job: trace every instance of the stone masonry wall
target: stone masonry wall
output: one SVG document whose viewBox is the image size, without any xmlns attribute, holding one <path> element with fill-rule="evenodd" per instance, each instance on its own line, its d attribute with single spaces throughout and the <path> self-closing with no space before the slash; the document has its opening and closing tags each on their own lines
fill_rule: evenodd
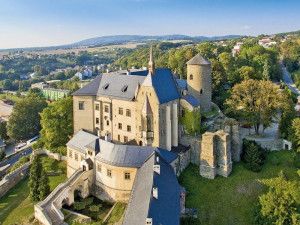
<svg viewBox="0 0 300 225">
<path fill-rule="evenodd" d="M 190 154 L 190 158 L 191 162 L 196 164 L 199 165 L 200 165 L 200 161 L 201 143 L 201 138 L 199 137 L 195 137 L 186 135 L 182 135 L 179 139 L 179 143 L 186 146 L 190 146 L 191 150 Z"/>
<path fill-rule="evenodd" d="M 30 169 L 30 167 L 26 165 L 25 164 L 24 168 L 17 170 L 16 173 L 15 173 L 11 175 L 6 179 L 4 179 L 1 181 L 0 182 L 0 197 L 4 196 L 8 191 L 22 180 L 29 175 Z"/>
</svg>

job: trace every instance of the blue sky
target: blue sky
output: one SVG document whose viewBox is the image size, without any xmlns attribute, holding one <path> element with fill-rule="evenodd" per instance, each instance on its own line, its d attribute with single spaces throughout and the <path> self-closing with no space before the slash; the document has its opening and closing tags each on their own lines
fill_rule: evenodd
<svg viewBox="0 0 300 225">
<path fill-rule="evenodd" d="M 180 34 L 195 36 L 209 36 L 234 34 L 249 35 L 257 35 L 263 33 L 269 34 L 296 30 L 300 30 L 300 0 L 198 0 L 0 0 L 0 49 L 7 48 L 56 45 L 67 44 L 94 37 L 108 35 L 128 34 L 151 35 Z"/>
</svg>

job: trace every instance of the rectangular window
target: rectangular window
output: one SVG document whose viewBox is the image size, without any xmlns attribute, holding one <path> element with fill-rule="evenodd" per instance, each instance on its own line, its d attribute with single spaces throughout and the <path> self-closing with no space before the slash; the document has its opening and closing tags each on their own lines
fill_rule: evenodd
<svg viewBox="0 0 300 225">
<path fill-rule="evenodd" d="M 130 173 L 129 172 L 125 172 L 124 176 L 125 180 L 130 180 Z"/>
<path fill-rule="evenodd" d="M 84 103 L 85 102 L 81 101 L 79 103 L 79 110 L 84 110 Z"/>
<path fill-rule="evenodd" d="M 91 157 L 93 154 L 93 152 L 92 151 L 88 151 L 88 153 Z"/>
<path fill-rule="evenodd" d="M 105 106 L 105 110 L 104 111 L 108 113 L 109 112 L 109 108 L 106 104 Z"/>
<path fill-rule="evenodd" d="M 95 104 L 95 110 L 98 111 L 100 110 L 100 108 L 99 104 Z"/>
<path fill-rule="evenodd" d="M 120 129 L 121 131 L 122 127 L 122 123 L 118 123 L 118 129 Z"/>
<path fill-rule="evenodd" d="M 120 141 L 120 135 L 118 135 L 118 141 Z"/>
<path fill-rule="evenodd" d="M 131 132 L 131 126 L 129 125 L 127 125 L 127 131 L 130 132 Z"/>
<path fill-rule="evenodd" d="M 69 158 L 72 158 L 72 150 L 69 150 Z"/>
<path fill-rule="evenodd" d="M 97 167 L 98 171 L 99 172 L 101 173 L 102 171 L 102 165 L 100 164 L 98 164 L 98 169 Z"/>
<path fill-rule="evenodd" d="M 110 177 L 112 176 L 111 172 L 112 171 L 108 169 L 107 172 L 107 176 Z"/>
<path fill-rule="evenodd" d="M 119 108 L 119 115 L 123 115 L 123 108 Z"/>
<path fill-rule="evenodd" d="M 98 121 L 100 121 L 99 118 L 96 118 L 96 123 L 98 126 L 100 122 Z"/>
<path fill-rule="evenodd" d="M 78 153 L 75 153 L 75 160 L 78 161 Z"/>
<path fill-rule="evenodd" d="M 131 117 L 131 110 L 130 109 L 126 109 L 126 115 L 127 117 Z"/>
<path fill-rule="evenodd" d="M 128 141 L 128 137 L 126 136 L 124 136 L 124 143 L 127 143 Z"/>
</svg>

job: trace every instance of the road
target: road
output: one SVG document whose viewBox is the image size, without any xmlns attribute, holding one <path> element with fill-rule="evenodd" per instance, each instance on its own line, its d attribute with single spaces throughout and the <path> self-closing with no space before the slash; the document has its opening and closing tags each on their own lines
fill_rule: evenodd
<svg viewBox="0 0 300 225">
<path fill-rule="evenodd" d="M 0 167 L 4 166 L 8 164 L 12 165 L 11 166 L 17 162 L 22 156 L 26 156 L 31 154 L 32 152 L 32 148 L 30 147 L 24 150 L 19 152 L 19 153 L 12 157 L 7 160 L 3 161 L 4 162 L 0 162 Z"/>
<path fill-rule="evenodd" d="M 283 74 L 283 80 L 286 85 L 295 93 L 299 95 L 300 95 L 300 91 L 296 86 L 288 73 L 288 72 L 282 61 L 282 58 L 280 58 L 280 63 Z"/>
</svg>

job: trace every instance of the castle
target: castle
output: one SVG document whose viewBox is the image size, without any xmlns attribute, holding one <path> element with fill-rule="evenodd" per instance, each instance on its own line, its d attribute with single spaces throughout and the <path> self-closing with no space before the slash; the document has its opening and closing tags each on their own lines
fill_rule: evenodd
<svg viewBox="0 0 300 225">
<path fill-rule="evenodd" d="M 91 194 L 101 199 L 107 199 L 113 201 L 123 201 L 128 203 L 123 221 L 123 225 L 156 224 L 179 224 L 180 213 L 184 213 L 185 190 L 178 183 L 176 176 L 188 165 L 193 157 L 199 161 L 201 175 L 208 178 L 213 178 L 218 174 L 227 177 L 231 171 L 233 157 L 239 158 L 240 150 L 239 140 L 232 143 L 232 132 L 219 131 L 215 133 L 206 133 L 201 137 L 184 136 L 185 132 L 199 135 L 200 120 L 196 114 L 202 112 L 208 112 L 212 110 L 211 69 L 211 63 L 199 54 L 187 62 L 187 80 L 180 79 L 168 69 L 156 69 L 151 45 L 148 70 L 137 69 L 121 70 L 100 75 L 73 94 L 74 128 L 74 135 L 67 145 L 67 174 L 69 178 L 66 184 L 59 188 L 46 199 L 35 206 L 35 217 L 46 225 L 48 218 L 58 224 L 64 219 L 59 211 L 63 204 L 71 205 L 74 201 L 73 191 L 79 190 L 83 198 Z M 184 122 L 188 112 L 192 117 L 193 124 L 188 124 Z"/>
</svg>

